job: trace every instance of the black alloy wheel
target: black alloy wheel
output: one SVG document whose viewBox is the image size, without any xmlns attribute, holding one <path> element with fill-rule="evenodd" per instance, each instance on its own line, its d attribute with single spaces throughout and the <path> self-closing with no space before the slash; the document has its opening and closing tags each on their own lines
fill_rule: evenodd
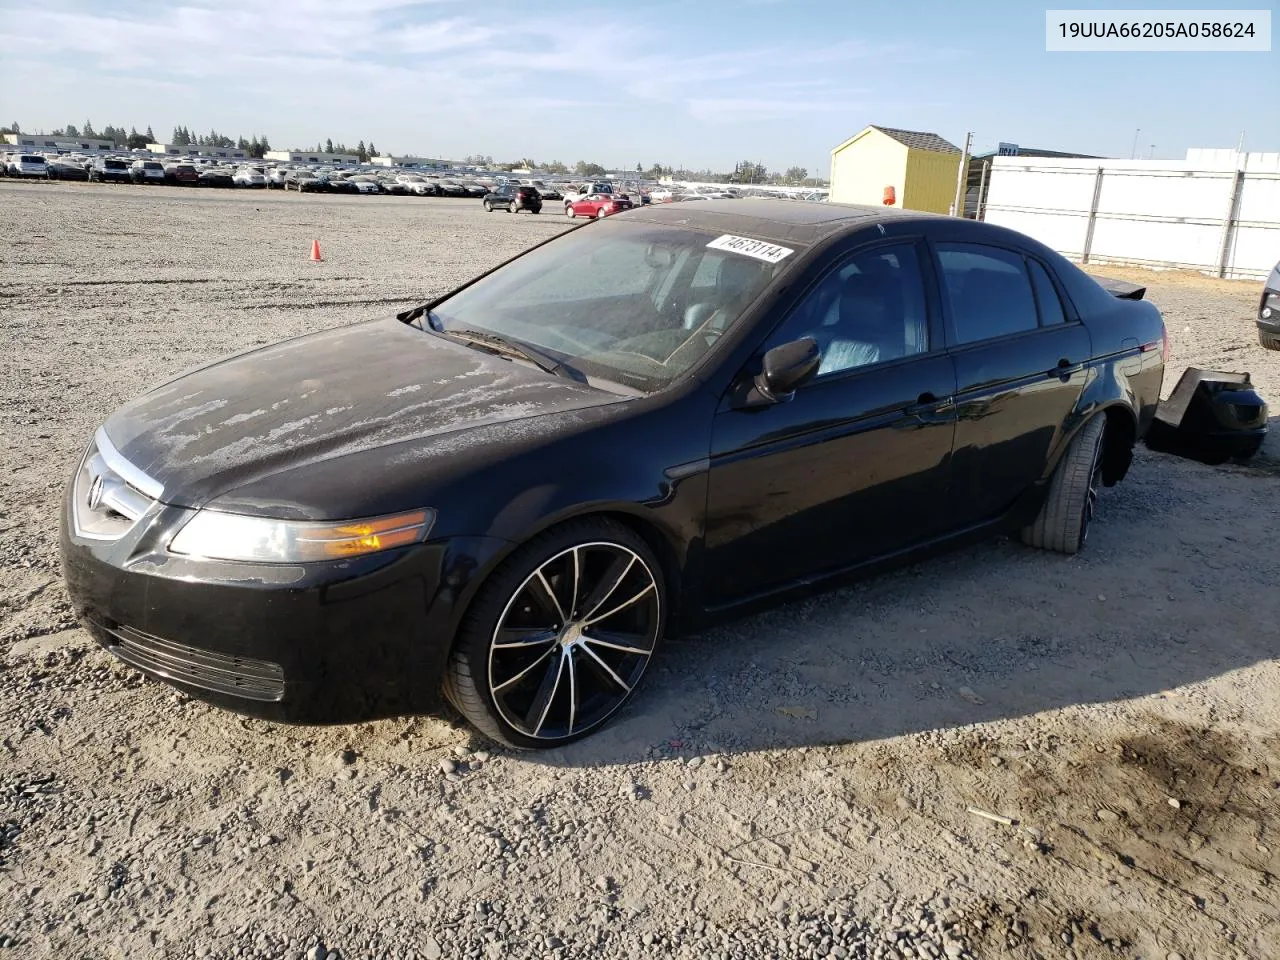
<svg viewBox="0 0 1280 960">
<path fill-rule="evenodd" d="M 665 587 L 660 566 L 646 540 L 625 526 L 604 518 L 589 518 L 556 527 L 517 550 L 483 585 L 460 629 L 445 679 L 445 694 L 478 729 L 496 740 L 521 748 L 552 747 L 578 739 L 602 725 L 619 710 L 635 690 L 659 642 L 665 615 Z"/>
</svg>

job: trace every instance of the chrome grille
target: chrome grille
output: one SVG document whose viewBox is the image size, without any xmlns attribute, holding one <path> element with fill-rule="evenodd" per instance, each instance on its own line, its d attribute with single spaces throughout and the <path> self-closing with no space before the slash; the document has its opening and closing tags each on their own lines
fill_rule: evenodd
<svg viewBox="0 0 1280 960">
<path fill-rule="evenodd" d="M 150 508 L 163 492 L 162 486 L 123 458 L 100 427 L 77 472 L 73 489 L 73 515 L 76 534 L 84 538 L 103 540 L 116 540 L 129 531 L 137 520 Z"/>
<path fill-rule="evenodd" d="M 123 625 L 110 626 L 98 624 L 110 636 L 106 648 L 126 663 L 155 675 L 210 691 L 227 694 L 251 700 L 273 702 L 284 698 L 283 668 L 274 662 L 219 653 L 169 641 Z"/>
</svg>

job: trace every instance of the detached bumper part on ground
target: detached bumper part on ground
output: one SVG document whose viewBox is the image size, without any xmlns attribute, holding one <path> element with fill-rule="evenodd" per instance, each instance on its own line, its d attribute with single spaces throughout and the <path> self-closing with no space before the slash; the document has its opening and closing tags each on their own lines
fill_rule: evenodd
<svg viewBox="0 0 1280 960">
<path fill-rule="evenodd" d="M 1232 459 L 1248 459 L 1258 452 L 1268 432 L 1268 406 L 1252 386 L 1249 374 L 1209 370 L 1190 367 L 1183 374 L 1167 400 L 1161 402 L 1146 438 L 1146 446 L 1158 451 L 1172 453 L 1210 464 L 1220 464 Z"/>
</svg>

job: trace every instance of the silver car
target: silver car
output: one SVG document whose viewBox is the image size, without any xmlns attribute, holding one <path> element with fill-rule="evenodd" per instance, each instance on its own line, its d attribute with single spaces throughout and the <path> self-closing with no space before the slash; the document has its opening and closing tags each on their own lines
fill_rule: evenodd
<svg viewBox="0 0 1280 960">
<path fill-rule="evenodd" d="M 48 165 L 45 157 L 37 154 L 16 154 L 11 156 L 8 166 L 8 175 L 18 177 L 31 177 L 48 178 Z"/>
</svg>

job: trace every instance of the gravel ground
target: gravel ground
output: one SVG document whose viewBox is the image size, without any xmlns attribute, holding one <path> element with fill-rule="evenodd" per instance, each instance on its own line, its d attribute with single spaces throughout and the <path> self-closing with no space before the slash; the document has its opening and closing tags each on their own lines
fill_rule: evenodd
<svg viewBox="0 0 1280 960">
<path fill-rule="evenodd" d="M 1104 494 L 1087 552 L 1071 560 L 997 540 L 668 645 L 641 692 L 616 724 L 576 747 L 534 756 L 495 749 L 449 718 L 414 718 L 343 727 L 281 727 L 212 709 L 116 663 L 75 626 L 58 573 L 55 519 L 60 488 L 93 428 L 120 402 L 184 367 L 260 342 L 386 313 L 422 299 L 567 226 L 563 217 L 491 214 L 463 201 L 163 190 L 100 185 L 0 183 L 0 322 L 5 344 L 0 393 L 0 944 L 19 957 L 499 958 L 688 957 L 984 958 L 989 957 L 1275 958 L 1280 951 L 1280 593 L 1275 589 L 1280 457 L 1214 469 L 1141 450 L 1128 481 Z M 1280 355 L 1260 350 L 1250 320 L 1257 286 L 1172 274 L 1141 274 L 1172 328 L 1176 375 L 1186 363 L 1246 369 L 1280 406 Z M 312 238 L 321 240 L 325 263 L 307 261 Z"/>
</svg>

